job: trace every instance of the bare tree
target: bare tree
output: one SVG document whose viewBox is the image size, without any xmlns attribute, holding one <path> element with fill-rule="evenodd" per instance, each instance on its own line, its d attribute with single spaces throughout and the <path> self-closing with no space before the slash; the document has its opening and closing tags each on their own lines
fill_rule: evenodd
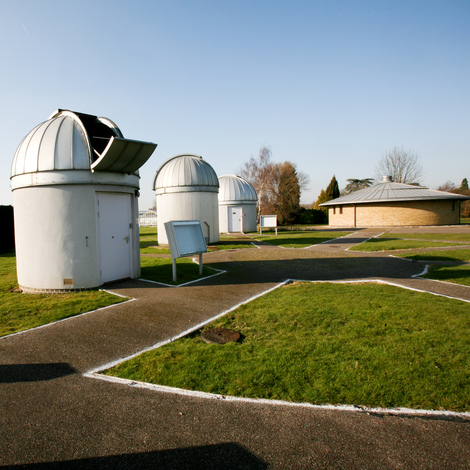
<svg viewBox="0 0 470 470">
<path fill-rule="evenodd" d="M 456 188 L 455 184 L 449 180 L 444 183 L 444 184 L 439 186 L 437 189 L 438 191 L 453 192 Z"/>
<path fill-rule="evenodd" d="M 395 146 L 389 151 L 385 152 L 375 169 L 377 181 L 381 181 L 383 176 L 391 176 L 394 182 L 412 184 L 419 184 L 423 176 L 423 169 L 420 162 L 418 154 L 411 150 L 406 151 L 402 148 Z"/>
<path fill-rule="evenodd" d="M 264 145 L 259 152 L 258 158 L 251 156 L 248 162 L 244 163 L 240 170 L 240 176 L 252 184 L 258 196 L 258 220 L 261 212 L 269 209 L 273 204 L 273 190 L 272 192 L 273 184 L 272 180 L 275 168 L 275 164 L 271 162 L 272 151 Z"/>
<path fill-rule="evenodd" d="M 240 176 L 250 182 L 256 191 L 258 196 L 258 219 L 260 214 L 277 214 L 279 207 L 285 207 L 288 189 L 293 189 L 286 187 L 285 181 L 290 179 L 295 190 L 300 198 L 300 191 L 306 188 L 309 182 L 309 176 L 302 172 L 296 170 L 296 165 L 290 162 L 278 163 L 271 162 L 272 151 L 267 147 L 262 147 L 259 152 L 258 158 L 251 156 L 248 162 L 245 163 L 240 170 Z M 285 216 L 286 220 L 290 217 Z"/>
</svg>

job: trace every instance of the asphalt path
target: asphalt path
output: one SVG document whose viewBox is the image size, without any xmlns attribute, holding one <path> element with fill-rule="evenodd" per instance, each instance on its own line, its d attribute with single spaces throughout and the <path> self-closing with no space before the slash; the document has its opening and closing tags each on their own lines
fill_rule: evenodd
<svg viewBox="0 0 470 470">
<path fill-rule="evenodd" d="M 385 255 L 344 251 L 349 247 L 379 233 L 375 230 L 363 230 L 344 238 L 305 249 L 284 249 L 261 244 L 249 250 L 211 252 L 204 255 L 204 263 L 222 271 L 219 275 L 191 284 L 174 288 L 143 281 L 126 281 L 109 286 L 109 290 L 133 300 L 43 327 L 0 339 L 0 468 L 88 468 L 255 469 L 470 469 L 470 418 L 466 415 L 419 415 L 408 413 L 395 415 L 387 412 L 304 407 L 264 401 L 241 401 L 186 395 L 124 383 L 104 381 L 90 373 L 138 352 L 178 336 L 289 279 L 346 281 L 351 280 L 378 280 L 447 296 L 470 300 L 470 288 L 415 278 L 425 266 Z"/>
</svg>

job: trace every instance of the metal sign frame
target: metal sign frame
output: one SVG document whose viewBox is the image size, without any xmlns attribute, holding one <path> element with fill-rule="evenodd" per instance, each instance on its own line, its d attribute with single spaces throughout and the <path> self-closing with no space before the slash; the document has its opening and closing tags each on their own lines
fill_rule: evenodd
<svg viewBox="0 0 470 470">
<path fill-rule="evenodd" d="M 261 215 L 260 218 L 260 234 L 262 234 L 262 229 L 265 228 L 275 228 L 276 236 L 277 234 L 277 215 Z"/>
<path fill-rule="evenodd" d="M 201 224 L 199 220 L 178 220 L 176 221 L 169 221 L 164 224 L 169 244 L 172 257 L 172 266 L 173 280 L 175 283 L 177 279 L 176 266 L 176 259 L 199 254 L 199 273 L 201 276 L 203 271 L 202 254 L 208 251 L 204 236 L 202 230 Z"/>
</svg>

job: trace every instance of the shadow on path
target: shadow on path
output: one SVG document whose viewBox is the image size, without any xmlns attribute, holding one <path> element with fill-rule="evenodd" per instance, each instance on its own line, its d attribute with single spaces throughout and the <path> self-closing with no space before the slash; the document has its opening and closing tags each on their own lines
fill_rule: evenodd
<svg viewBox="0 0 470 470">
<path fill-rule="evenodd" d="M 0 383 L 34 382 L 51 380 L 63 377 L 77 373 L 77 371 L 67 363 L 57 362 L 59 363 L 17 364 L 12 364 L 0 365 Z"/>
<path fill-rule="evenodd" d="M 177 469 L 181 470 L 188 469 L 205 469 L 218 470 L 247 469 L 260 470 L 268 468 L 267 464 L 242 446 L 235 443 L 218 444 L 150 452 L 124 454 L 102 457 L 98 457 L 64 461 L 2 466 L 2 469 L 103 469 Z"/>
</svg>

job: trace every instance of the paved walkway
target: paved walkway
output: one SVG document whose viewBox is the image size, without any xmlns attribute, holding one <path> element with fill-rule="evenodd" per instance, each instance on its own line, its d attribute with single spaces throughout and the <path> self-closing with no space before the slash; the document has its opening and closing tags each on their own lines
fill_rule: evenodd
<svg viewBox="0 0 470 470">
<path fill-rule="evenodd" d="M 470 288 L 411 278 L 423 270 L 423 265 L 376 254 L 345 252 L 344 248 L 371 236 L 375 231 L 366 230 L 340 240 L 303 250 L 294 250 L 260 246 L 256 249 L 207 253 L 203 262 L 226 272 L 198 283 L 172 288 L 141 281 L 128 281 L 110 286 L 110 290 L 135 300 L 0 340 L 0 468 L 205 468 L 212 469 L 250 468 L 440 469 L 470 469 L 470 421 L 466 418 L 426 417 L 320 409 L 192 397 L 102 381 L 82 374 L 173 337 L 275 286 L 285 279 L 337 280 L 376 279 L 470 300 Z"/>
</svg>

